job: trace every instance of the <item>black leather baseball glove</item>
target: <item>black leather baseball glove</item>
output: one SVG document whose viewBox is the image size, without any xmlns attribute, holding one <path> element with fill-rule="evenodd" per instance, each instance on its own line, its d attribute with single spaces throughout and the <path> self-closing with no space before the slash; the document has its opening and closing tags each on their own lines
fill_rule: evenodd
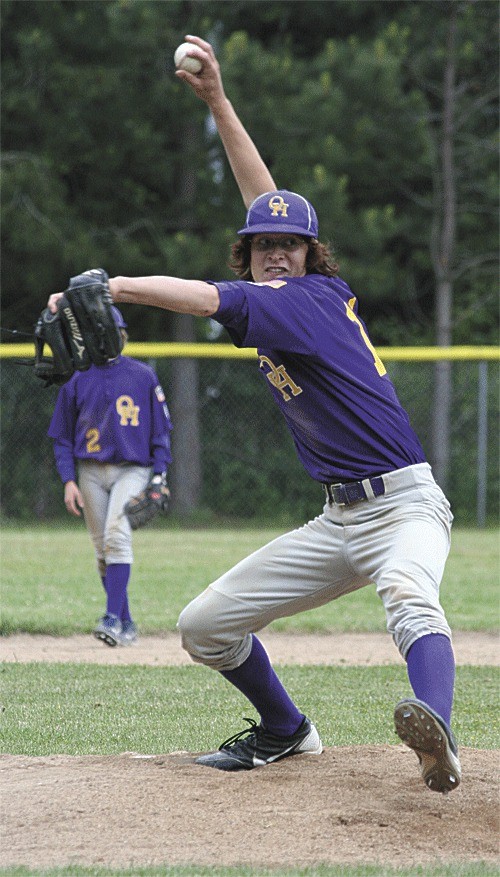
<svg viewBox="0 0 500 877">
<path fill-rule="evenodd" d="M 76 370 L 87 370 L 91 364 L 102 365 L 119 355 L 123 346 L 122 335 L 115 322 L 111 308 L 113 303 L 109 290 L 108 275 L 103 269 L 93 269 L 71 278 L 68 288 L 58 302 L 57 312 L 53 315 L 47 307 L 42 313 L 36 325 L 34 337 L 35 347 L 35 375 L 45 381 L 45 386 L 65 383 Z M 52 350 L 52 357 L 44 356 L 45 344 Z"/>
<path fill-rule="evenodd" d="M 40 316 L 37 322 L 34 335 L 35 351 L 34 368 L 35 376 L 44 381 L 44 386 L 61 385 L 68 381 L 74 372 L 75 368 L 71 352 L 69 348 L 59 312 L 52 314 L 47 307 Z M 51 349 L 52 356 L 45 356 L 45 345 Z M 26 364 L 34 364 L 28 360 Z"/>
<path fill-rule="evenodd" d="M 170 498 L 170 493 L 166 481 L 166 474 L 154 475 L 145 489 L 137 496 L 130 499 L 124 506 L 124 512 L 128 520 L 133 531 L 145 525 L 161 512 L 166 513 L 168 509 Z"/>
</svg>

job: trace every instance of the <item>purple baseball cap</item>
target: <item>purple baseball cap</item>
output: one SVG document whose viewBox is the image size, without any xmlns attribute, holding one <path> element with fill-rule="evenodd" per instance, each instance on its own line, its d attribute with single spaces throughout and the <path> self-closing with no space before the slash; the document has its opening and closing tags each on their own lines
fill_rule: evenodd
<svg viewBox="0 0 500 877">
<path fill-rule="evenodd" d="M 256 198 L 249 207 L 244 228 L 237 231 L 238 235 L 250 235 L 264 233 L 289 233 L 314 238 L 318 237 L 318 221 L 316 213 L 312 205 L 302 196 L 287 190 L 278 190 L 273 192 L 268 192 Z"/>
<path fill-rule="evenodd" d="M 126 329 L 127 325 L 120 311 L 116 306 L 112 305 L 111 309 L 115 323 L 118 328 L 122 328 Z"/>
</svg>

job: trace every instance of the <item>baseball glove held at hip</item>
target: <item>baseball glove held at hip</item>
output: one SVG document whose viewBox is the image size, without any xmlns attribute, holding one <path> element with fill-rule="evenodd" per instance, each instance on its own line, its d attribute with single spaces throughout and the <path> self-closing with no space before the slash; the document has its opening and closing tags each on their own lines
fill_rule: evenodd
<svg viewBox="0 0 500 877">
<path fill-rule="evenodd" d="M 160 513 L 166 513 L 168 509 L 170 498 L 170 492 L 167 485 L 165 473 L 162 475 L 155 475 L 144 490 L 137 496 L 131 498 L 124 506 L 124 512 L 128 520 L 133 531 L 145 525 Z"/>
<path fill-rule="evenodd" d="M 123 347 L 122 335 L 114 319 L 107 273 L 102 269 L 92 269 L 72 278 L 63 296 L 59 299 L 56 313 L 52 314 L 48 308 L 44 309 L 36 325 L 34 334 L 35 352 L 34 370 L 36 376 L 45 381 L 45 386 L 64 384 L 74 372 L 87 370 L 91 364 L 102 365 L 119 355 Z M 44 355 L 45 344 L 52 351 L 52 358 Z"/>
</svg>

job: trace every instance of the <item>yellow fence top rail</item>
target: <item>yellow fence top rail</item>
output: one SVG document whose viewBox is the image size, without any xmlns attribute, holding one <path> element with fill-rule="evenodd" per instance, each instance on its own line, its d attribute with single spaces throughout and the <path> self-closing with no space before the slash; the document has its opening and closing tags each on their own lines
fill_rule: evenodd
<svg viewBox="0 0 500 877">
<path fill-rule="evenodd" d="M 216 358 L 239 359 L 256 359 L 256 348 L 239 349 L 230 344 L 163 342 L 129 342 L 123 351 L 127 355 L 145 359 L 167 358 Z M 434 347 L 377 347 L 377 353 L 383 361 L 435 361 L 439 360 L 500 361 L 500 346 L 472 346 Z M 7 359 L 34 356 L 34 344 L 28 343 L 3 344 L 0 347 L 0 359 Z"/>
</svg>

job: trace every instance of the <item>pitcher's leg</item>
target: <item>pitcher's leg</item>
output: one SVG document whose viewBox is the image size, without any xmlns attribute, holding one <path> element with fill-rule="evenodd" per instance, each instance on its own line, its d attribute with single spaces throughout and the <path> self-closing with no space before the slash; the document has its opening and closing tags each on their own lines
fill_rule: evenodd
<svg viewBox="0 0 500 877">
<path fill-rule="evenodd" d="M 416 698 L 426 703 L 450 726 L 454 692 L 455 672 L 455 662 L 452 644 L 448 637 L 441 634 L 428 634 L 416 640 L 410 648 L 407 657 L 407 669 L 410 682 Z"/>
<path fill-rule="evenodd" d="M 195 660 L 217 669 L 250 700 L 260 715 L 261 725 L 248 731 L 248 737 L 244 741 L 239 734 L 217 753 L 199 759 L 200 763 L 224 770 L 248 769 L 299 752 L 319 753 L 322 748 L 318 733 L 311 722 L 300 711 L 286 691 L 272 667 L 266 652 L 254 633 L 275 619 L 324 604 L 338 595 L 361 585 L 345 562 L 339 548 L 342 538 L 341 529 L 321 517 L 310 524 L 278 539 L 253 554 L 215 582 L 183 611 L 179 619 L 183 645 Z"/>
<path fill-rule="evenodd" d="M 440 510 L 438 505 L 441 492 L 436 486 L 437 495 L 436 506 L 421 501 L 422 490 L 409 491 L 407 496 L 390 498 L 385 516 L 379 523 L 375 520 L 372 527 L 365 532 L 365 545 L 358 550 L 356 561 L 364 572 L 375 582 L 378 594 L 382 600 L 386 614 L 387 628 L 403 658 L 407 660 L 410 649 L 417 640 L 432 634 L 439 634 L 451 641 L 451 631 L 440 601 L 440 586 L 450 545 L 451 516 L 447 518 L 447 504 L 445 500 Z"/>
<path fill-rule="evenodd" d="M 382 598 L 386 612 L 388 629 L 393 635 L 395 642 L 406 661 L 409 680 L 416 698 L 425 702 L 449 725 L 454 694 L 455 664 L 451 638 L 451 632 L 439 599 L 439 587 L 448 549 L 447 538 L 431 523 L 416 522 L 400 528 L 397 548 L 392 556 L 392 566 L 382 571 L 377 582 L 377 590 Z M 404 552 L 404 557 L 398 557 L 398 552 Z"/>
<path fill-rule="evenodd" d="M 252 634 L 252 646 L 249 656 L 239 667 L 229 671 L 222 671 L 222 675 L 243 693 L 252 704 L 260 715 L 262 727 L 278 736 L 288 736 L 294 734 L 305 717 L 298 709 L 290 697 L 273 669 L 266 651 L 256 636 Z"/>
<path fill-rule="evenodd" d="M 182 644 L 194 660 L 221 671 L 235 670 L 248 658 L 252 647 L 251 635 L 270 624 L 273 620 L 320 606 L 370 581 L 354 574 L 342 551 L 342 529 L 321 516 L 305 526 L 278 538 L 243 560 L 213 583 L 184 609 L 180 616 L 178 625 L 182 638 Z"/>
<path fill-rule="evenodd" d="M 451 520 L 448 504 L 438 486 L 424 486 L 391 501 L 393 506 L 386 516 L 384 532 L 378 535 L 380 545 L 378 565 L 374 573 L 378 592 L 384 603 L 388 626 L 402 655 L 406 659 L 408 675 L 415 697 L 405 698 L 397 704 L 394 715 L 396 733 L 417 754 L 423 779 L 430 790 L 446 793 L 460 785 L 461 769 L 457 746 L 450 725 L 454 691 L 455 665 L 450 629 L 439 599 L 440 585 L 449 548 Z"/>
</svg>

